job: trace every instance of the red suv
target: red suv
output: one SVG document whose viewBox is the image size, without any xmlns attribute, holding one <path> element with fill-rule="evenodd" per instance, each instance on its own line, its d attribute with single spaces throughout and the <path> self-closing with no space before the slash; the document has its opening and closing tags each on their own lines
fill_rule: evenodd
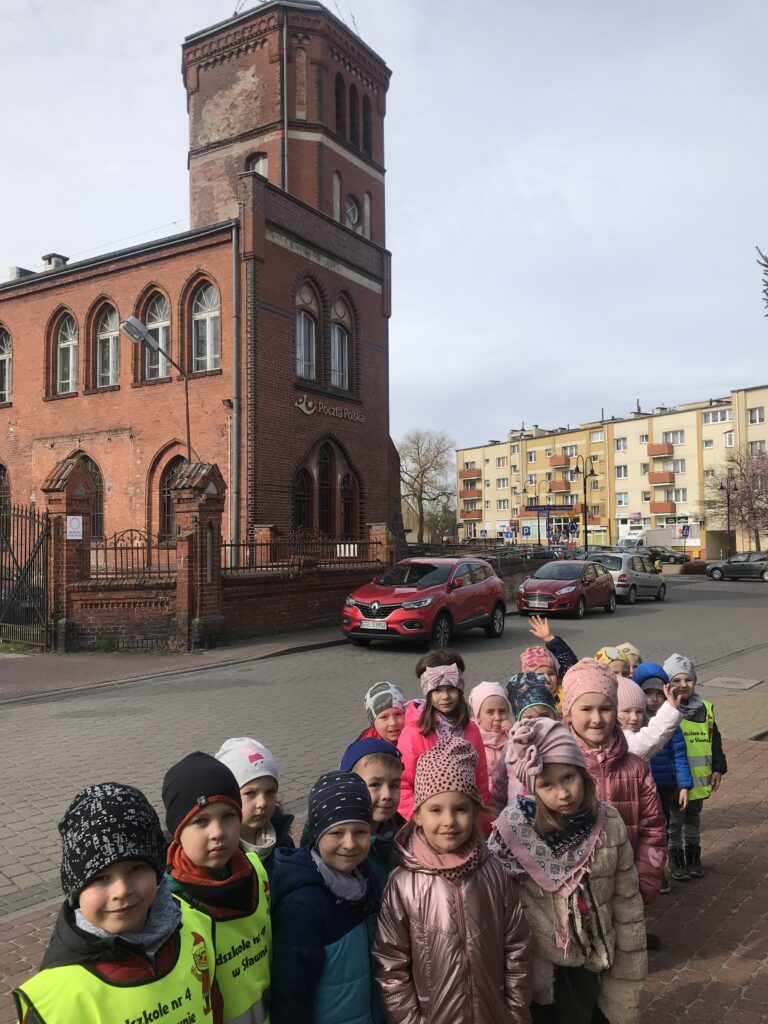
<svg viewBox="0 0 768 1024">
<path fill-rule="evenodd" d="M 357 589 L 345 599 L 341 626 L 343 634 L 355 644 L 366 645 L 373 639 L 431 641 L 435 646 L 444 647 L 449 644 L 453 633 L 481 626 L 488 637 L 497 638 L 503 634 L 506 611 L 506 594 L 504 585 L 488 562 L 473 558 L 423 558 L 404 559 L 370 583 Z"/>
</svg>

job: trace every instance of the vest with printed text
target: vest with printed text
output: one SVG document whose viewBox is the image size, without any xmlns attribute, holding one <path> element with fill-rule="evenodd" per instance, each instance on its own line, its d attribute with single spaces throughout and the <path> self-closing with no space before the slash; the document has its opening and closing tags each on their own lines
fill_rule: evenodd
<svg viewBox="0 0 768 1024">
<path fill-rule="evenodd" d="M 694 785 L 689 792 L 689 800 L 707 799 L 712 791 L 712 741 L 714 718 L 713 705 L 704 699 L 703 703 L 706 710 L 706 721 L 698 723 L 684 719 L 680 725 L 686 744 L 686 750 Z"/>
</svg>

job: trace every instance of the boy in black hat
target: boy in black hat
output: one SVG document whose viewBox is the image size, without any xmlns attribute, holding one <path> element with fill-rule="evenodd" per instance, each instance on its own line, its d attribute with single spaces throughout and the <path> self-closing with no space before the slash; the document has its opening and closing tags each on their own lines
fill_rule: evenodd
<svg viewBox="0 0 768 1024">
<path fill-rule="evenodd" d="M 202 914 L 182 904 L 172 896 L 164 879 L 165 841 L 157 814 L 142 793 L 130 786 L 108 783 L 88 787 L 77 794 L 58 826 L 63 846 L 61 875 L 65 899 L 40 971 L 14 992 L 19 1021 L 29 1024 L 99 1024 L 104 1021 L 142 1020 L 161 1006 L 164 1024 L 181 1024 L 192 1019 L 218 1024 L 223 1020 L 221 998 L 213 981 L 215 969 L 211 922 Z"/>
<path fill-rule="evenodd" d="M 166 826 L 172 838 L 167 855 L 166 875 L 171 890 L 187 905 L 202 911 L 215 921 L 217 980 L 224 1003 L 224 1022 L 235 1021 L 239 1024 L 263 1024 L 269 1016 L 270 992 L 271 929 L 268 876 L 257 854 L 245 854 L 240 847 L 240 831 L 242 815 L 240 790 L 234 775 L 227 766 L 208 754 L 196 752 L 185 757 L 168 771 L 163 781 L 162 797 L 166 811 Z"/>
<path fill-rule="evenodd" d="M 370 948 L 380 894 L 377 879 L 366 861 L 370 849 L 373 812 L 370 794 L 364 780 L 354 773 L 339 770 L 322 775 L 309 794 L 308 819 L 309 846 L 296 850 L 277 850 L 273 889 L 273 916 L 275 935 L 272 1024 L 337 1024 L 342 1020 L 367 1024 L 382 1018 L 376 1009 Z"/>
</svg>

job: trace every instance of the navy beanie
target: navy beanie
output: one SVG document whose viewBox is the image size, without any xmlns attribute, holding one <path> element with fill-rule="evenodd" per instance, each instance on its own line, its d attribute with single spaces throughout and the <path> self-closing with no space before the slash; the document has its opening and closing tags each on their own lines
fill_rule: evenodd
<svg viewBox="0 0 768 1024">
<path fill-rule="evenodd" d="M 340 765 L 340 772 L 351 772 L 355 764 L 364 757 L 374 754 L 386 755 L 395 758 L 401 763 L 401 754 L 397 747 L 385 740 L 373 737 L 356 740 L 345 749 Z"/>
<path fill-rule="evenodd" d="M 668 675 L 660 664 L 651 662 L 642 662 L 635 670 L 632 676 L 633 681 L 640 686 L 643 690 L 650 689 L 662 689 L 663 685 L 668 685 L 670 680 Z"/>
<path fill-rule="evenodd" d="M 163 780 L 162 798 L 166 813 L 166 826 L 171 836 L 175 838 L 177 830 L 191 815 L 212 802 L 224 800 L 241 810 L 242 804 L 239 786 L 233 773 L 225 764 L 208 754 L 198 751 L 188 755 L 169 769 Z"/>
<path fill-rule="evenodd" d="M 309 794 L 307 825 L 310 845 L 315 846 L 324 833 L 337 825 L 355 822 L 361 822 L 371 825 L 373 817 L 372 801 L 367 786 L 360 776 L 353 773 L 340 770 L 323 774 L 313 786 Z"/>
</svg>

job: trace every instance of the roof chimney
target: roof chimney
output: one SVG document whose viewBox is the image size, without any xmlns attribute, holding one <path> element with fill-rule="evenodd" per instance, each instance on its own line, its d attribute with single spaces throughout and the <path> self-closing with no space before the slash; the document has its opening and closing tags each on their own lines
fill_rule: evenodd
<svg viewBox="0 0 768 1024">
<path fill-rule="evenodd" d="M 60 254 L 54 253 L 50 253 L 42 256 L 45 271 L 56 269 L 65 266 L 68 262 L 69 258 Z"/>
<path fill-rule="evenodd" d="M 34 275 L 34 271 L 18 266 L 10 267 L 10 280 L 17 281 Z"/>
</svg>

